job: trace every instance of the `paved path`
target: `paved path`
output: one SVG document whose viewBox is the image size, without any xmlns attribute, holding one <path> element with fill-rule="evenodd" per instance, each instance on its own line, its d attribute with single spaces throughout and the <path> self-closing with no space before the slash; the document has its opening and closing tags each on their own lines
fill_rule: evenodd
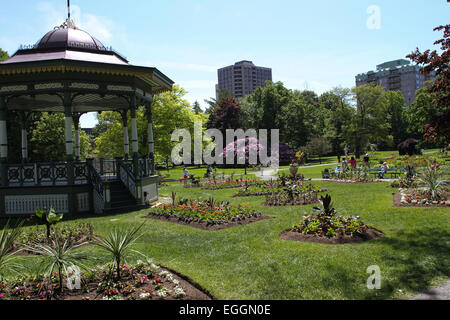
<svg viewBox="0 0 450 320">
<path fill-rule="evenodd" d="M 419 294 L 409 299 L 412 300 L 450 300 L 450 281 L 448 281 L 443 285 L 441 286 Z"/>
</svg>

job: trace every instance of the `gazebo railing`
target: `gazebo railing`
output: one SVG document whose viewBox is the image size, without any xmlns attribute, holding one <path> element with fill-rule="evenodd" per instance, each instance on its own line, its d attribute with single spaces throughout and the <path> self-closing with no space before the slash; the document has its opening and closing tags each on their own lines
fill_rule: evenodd
<svg viewBox="0 0 450 320">
<path fill-rule="evenodd" d="M 139 166 L 139 177 L 142 178 L 148 177 L 154 174 L 154 162 L 152 159 L 148 158 L 142 158 L 138 160 Z"/>
<path fill-rule="evenodd" d="M 6 164 L 6 186 L 12 187 L 35 186 L 52 186 L 65 185 L 69 184 L 69 167 L 67 162 L 52 162 L 48 163 L 34 163 L 12 164 Z M 88 182 L 86 162 L 73 162 L 73 180 L 75 184 L 87 184 Z"/>
<path fill-rule="evenodd" d="M 38 162 L 36 163 L 10 164 L 6 164 L 6 177 L 7 181 L 5 186 L 12 187 L 43 186 L 60 186 L 69 184 L 69 162 Z M 152 159 L 148 158 L 142 158 L 138 160 L 138 173 L 136 176 L 133 160 L 122 160 L 118 159 L 112 160 L 107 160 L 101 159 L 92 161 L 92 168 L 104 180 L 113 180 L 120 179 L 119 162 L 132 177 L 145 178 L 154 175 L 154 163 Z M 72 179 L 74 184 L 88 184 L 89 182 L 87 162 L 78 161 L 71 163 L 73 171 Z"/>
</svg>

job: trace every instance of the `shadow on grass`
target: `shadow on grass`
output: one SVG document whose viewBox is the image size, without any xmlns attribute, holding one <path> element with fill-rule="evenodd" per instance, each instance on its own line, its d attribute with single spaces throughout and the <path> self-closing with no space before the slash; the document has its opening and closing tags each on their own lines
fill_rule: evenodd
<svg viewBox="0 0 450 320">
<path fill-rule="evenodd" d="M 438 277 L 450 277 L 450 232 L 446 230 L 428 227 L 419 229 L 402 231 L 398 232 L 395 238 L 385 238 L 378 240 L 383 244 L 388 245 L 393 249 L 382 258 L 386 263 L 393 266 L 396 270 L 391 274 L 391 279 L 383 281 L 382 277 L 382 289 L 376 291 L 366 295 L 366 298 L 389 299 L 394 295 L 396 289 L 400 289 L 415 292 L 420 292 L 429 289 L 432 284 L 432 281 Z"/>
</svg>

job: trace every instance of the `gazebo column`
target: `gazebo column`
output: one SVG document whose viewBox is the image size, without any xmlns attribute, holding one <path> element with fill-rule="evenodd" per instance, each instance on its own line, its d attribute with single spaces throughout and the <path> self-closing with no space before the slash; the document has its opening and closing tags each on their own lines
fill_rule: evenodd
<svg viewBox="0 0 450 320">
<path fill-rule="evenodd" d="M 80 141 L 79 128 L 80 118 L 82 114 L 83 113 L 74 113 L 72 116 L 75 132 L 75 158 L 77 162 L 78 160 L 79 162 L 81 153 L 80 148 Z"/>
<path fill-rule="evenodd" d="M 151 175 L 154 175 L 154 137 L 153 130 L 152 109 L 152 102 L 147 102 L 146 105 L 147 112 L 146 112 L 148 123 L 148 142 L 149 158 L 151 162 L 151 166 L 150 171 L 151 171 Z"/>
<path fill-rule="evenodd" d="M 137 96 L 133 95 L 131 105 L 131 116 L 132 136 L 132 144 L 133 158 L 138 158 L 139 146 L 138 141 L 137 122 L 136 118 L 137 104 L 136 97 Z"/>
<path fill-rule="evenodd" d="M 67 173 L 66 171 L 68 185 L 74 185 L 75 183 L 74 161 L 73 150 L 73 141 L 72 126 L 73 122 L 72 101 L 72 96 L 70 92 L 66 91 L 64 94 L 64 103 L 65 125 L 66 156 L 67 162 L 66 167 Z M 77 205 L 76 194 L 72 192 L 68 192 L 68 205 L 70 214 L 74 214 L 77 209 Z"/>
<path fill-rule="evenodd" d="M 1 186 L 8 186 L 7 175 L 7 159 L 8 154 L 7 131 L 7 115 L 6 102 L 4 98 L 0 96 L 0 170 Z"/>
<path fill-rule="evenodd" d="M 73 118 L 71 100 L 71 94 L 68 92 L 66 92 L 64 98 L 65 125 L 65 133 L 66 149 L 67 171 L 67 177 L 69 185 L 74 184 L 74 177 L 73 162 L 74 158 L 73 153 L 73 137 L 72 130 Z"/>
<path fill-rule="evenodd" d="M 121 113 L 123 125 L 123 129 L 124 149 L 124 159 L 127 160 L 128 160 L 129 156 L 129 143 L 128 124 L 128 119 L 127 110 L 123 110 Z"/>
<path fill-rule="evenodd" d="M 20 118 L 21 134 L 21 144 L 22 158 L 22 162 L 24 163 L 28 161 L 28 141 L 27 136 L 28 134 L 27 129 L 28 119 L 31 113 L 27 113 L 23 111 L 19 113 Z"/>
<path fill-rule="evenodd" d="M 142 197 L 142 188 L 140 180 L 139 156 L 138 152 L 139 152 L 138 136 L 137 125 L 136 115 L 137 107 L 137 101 L 136 96 L 137 95 L 133 94 L 131 102 L 131 114 L 132 136 L 132 141 L 133 161 L 134 175 L 136 183 L 136 195 L 137 193 L 136 200 L 141 203 Z"/>
</svg>

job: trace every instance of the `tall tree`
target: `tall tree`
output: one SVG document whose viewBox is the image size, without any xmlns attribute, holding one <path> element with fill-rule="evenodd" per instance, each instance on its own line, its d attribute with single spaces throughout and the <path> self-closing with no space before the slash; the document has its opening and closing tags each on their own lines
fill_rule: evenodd
<svg viewBox="0 0 450 320">
<path fill-rule="evenodd" d="M 319 99 L 322 106 L 323 113 L 325 117 L 324 128 L 324 136 L 331 142 L 334 154 L 343 154 L 344 152 L 345 141 L 343 131 L 343 126 L 350 121 L 352 114 L 352 108 L 349 102 L 351 95 L 351 89 L 345 88 L 334 88 L 334 89 L 321 95 Z"/>
<path fill-rule="evenodd" d="M 61 113 L 50 113 L 44 112 L 40 115 L 40 119 L 36 122 L 34 130 L 32 132 L 32 136 L 29 141 L 29 145 L 31 152 L 31 158 L 35 161 L 61 161 L 65 160 L 66 149 L 65 148 L 65 124 L 64 115 Z M 86 159 L 91 146 L 90 145 L 90 138 L 84 131 L 80 130 L 80 155 L 82 159 Z"/>
<path fill-rule="evenodd" d="M 9 53 L 5 51 L 0 48 L 0 61 L 4 61 L 10 58 L 9 54 L 7 54 Z"/>
<path fill-rule="evenodd" d="M 427 50 L 422 53 L 416 47 L 416 51 L 406 56 L 423 67 L 422 72 L 426 74 L 436 72 L 436 78 L 433 84 L 428 88 L 433 97 L 433 104 L 437 107 L 438 111 L 430 117 L 429 121 L 424 127 L 424 138 L 429 141 L 434 141 L 440 136 L 444 137 L 447 144 L 450 140 L 450 66 L 450 24 L 437 27 L 433 31 L 442 31 L 443 29 L 444 34 L 443 38 L 434 42 L 434 45 L 439 45 L 442 52 L 440 55 L 436 50 Z"/>
<path fill-rule="evenodd" d="M 187 100 L 183 98 L 186 93 L 184 89 L 175 85 L 171 91 L 160 94 L 154 97 L 152 106 L 153 114 L 155 149 L 155 160 L 162 163 L 166 158 L 171 156 L 172 148 L 178 143 L 171 141 L 172 132 L 177 129 L 186 129 L 190 131 L 192 140 L 194 138 L 193 131 L 195 121 L 200 121 L 204 126 L 208 116 L 201 113 L 197 115 L 192 111 L 192 107 Z M 99 125 L 107 129 L 96 138 L 96 147 L 95 152 L 98 157 L 108 158 L 123 157 L 123 126 L 120 114 L 116 112 L 108 111 L 99 115 Z M 147 127 L 148 123 L 145 113 L 145 107 L 139 107 L 137 111 L 137 119 L 139 150 L 140 155 L 148 155 Z M 128 120 L 129 135 L 131 138 L 131 118 L 129 113 Z"/>
<path fill-rule="evenodd" d="M 203 111 L 201 108 L 199 103 L 197 102 L 199 101 L 195 101 L 193 105 L 193 110 L 195 114 L 199 114 L 204 112 Z"/>
<path fill-rule="evenodd" d="M 392 144 L 392 136 L 389 135 L 390 124 L 387 120 L 386 100 L 382 98 L 385 91 L 381 86 L 363 85 L 353 89 L 354 98 L 356 103 L 356 110 L 352 122 L 346 125 L 346 140 L 351 142 L 357 157 L 367 148 L 369 144 L 378 144 L 383 143 L 388 144 Z"/>
<path fill-rule="evenodd" d="M 386 91 L 381 99 L 385 99 L 387 120 L 389 121 L 390 125 L 389 135 L 392 136 L 393 142 L 392 148 L 396 149 L 399 144 L 404 141 L 407 137 L 407 122 L 404 117 L 406 108 L 405 103 L 404 97 L 400 91 Z"/>
<path fill-rule="evenodd" d="M 225 135 L 225 131 L 228 129 L 237 129 L 241 127 L 242 110 L 238 101 L 234 98 L 222 98 L 218 103 L 218 105 L 214 113 L 210 118 L 207 124 L 207 128 L 214 128 L 220 130 Z"/>
</svg>

